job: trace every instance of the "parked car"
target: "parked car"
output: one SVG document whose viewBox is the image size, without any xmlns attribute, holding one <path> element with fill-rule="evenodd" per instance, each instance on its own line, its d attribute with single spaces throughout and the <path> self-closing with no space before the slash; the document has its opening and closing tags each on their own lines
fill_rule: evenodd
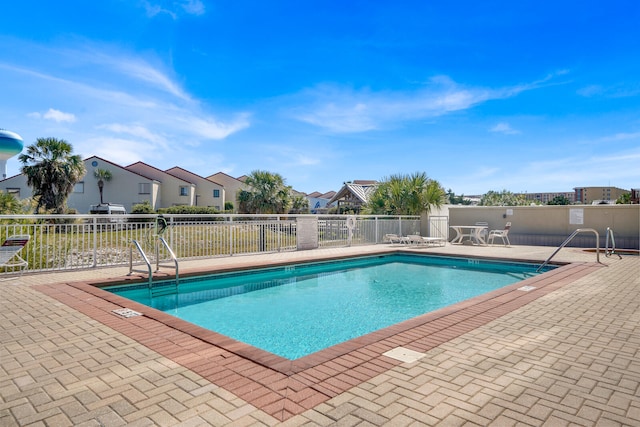
<svg viewBox="0 0 640 427">
<path fill-rule="evenodd" d="M 90 214 L 97 214 L 120 215 L 125 215 L 127 212 L 123 205 L 107 203 L 107 204 L 90 205 Z"/>
</svg>

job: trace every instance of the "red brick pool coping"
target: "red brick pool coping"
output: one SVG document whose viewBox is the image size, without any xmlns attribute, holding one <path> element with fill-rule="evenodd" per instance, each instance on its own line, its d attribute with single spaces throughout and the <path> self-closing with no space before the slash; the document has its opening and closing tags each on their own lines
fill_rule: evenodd
<svg viewBox="0 0 640 427">
<path fill-rule="evenodd" d="M 594 271 L 600 265 L 588 263 L 573 263 L 454 305 L 426 314 L 292 361 L 272 354 L 176 318 L 163 312 L 134 302 L 103 290 L 88 282 L 59 283 L 35 286 L 38 290 L 144 345 L 148 348 L 189 369 L 281 421 L 286 420 L 309 409 L 402 363 L 382 354 L 399 346 L 421 352 L 425 352 L 517 309 Z M 113 314 L 113 309 L 126 308 L 142 313 L 143 316 L 126 318 Z M 536 287 L 529 291 L 517 290 L 524 286 Z"/>
</svg>

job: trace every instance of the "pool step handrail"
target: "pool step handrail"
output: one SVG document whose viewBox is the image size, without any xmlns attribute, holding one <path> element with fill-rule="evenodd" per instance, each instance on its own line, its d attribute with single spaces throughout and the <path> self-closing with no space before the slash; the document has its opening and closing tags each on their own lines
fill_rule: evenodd
<svg viewBox="0 0 640 427">
<path fill-rule="evenodd" d="M 536 271 L 537 272 L 544 268 L 554 256 L 574 238 L 578 234 L 584 232 L 593 232 L 596 236 L 596 250 L 597 262 L 600 263 L 599 252 L 599 234 L 596 229 L 590 228 L 579 228 L 574 231 L 544 262 L 544 263 L 540 265 Z"/>
<path fill-rule="evenodd" d="M 148 274 L 148 289 L 152 292 L 152 296 L 155 295 L 153 287 L 153 270 L 152 265 L 148 257 L 137 240 L 132 240 L 132 243 L 130 247 L 129 271 L 128 276 L 132 275 L 133 272 L 140 272 Z M 179 266 L 178 261 L 174 253 L 164 238 L 158 237 L 155 247 L 156 264 L 156 268 L 155 272 L 159 271 L 161 266 L 166 266 L 175 268 L 175 278 L 174 285 L 171 287 L 172 291 L 168 293 L 173 293 L 177 292 L 179 280 Z M 147 267 L 147 270 L 135 270 L 133 267 L 133 250 L 134 246 L 137 249 L 144 261 Z M 160 265 L 159 249 L 160 243 L 164 246 L 173 262 L 172 265 Z M 166 289 L 158 292 L 166 294 Z"/>
<path fill-rule="evenodd" d="M 613 231 L 610 227 L 607 227 L 606 233 L 605 244 L 605 257 L 609 257 L 615 254 L 616 255 L 621 259 L 622 259 L 621 255 L 616 253 L 615 250 L 616 249 L 615 244 L 615 240 L 614 236 Z M 611 250 L 609 250 L 609 240 L 611 240 Z"/>
<path fill-rule="evenodd" d="M 133 247 L 137 248 L 138 251 L 142 257 L 147 267 L 148 279 L 148 285 L 150 289 L 152 286 L 152 280 L 153 278 L 152 265 L 140 244 L 137 240 L 132 240 L 132 243 L 130 247 L 129 267 L 129 272 L 126 276 L 131 276 L 133 272 L 140 272 L 145 273 L 145 270 L 133 270 Z"/>
<path fill-rule="evenodd" d="M 160 266 L 159 247 L 160 242 L 165 248 L 170 257 L 172 264 L 170 265 L 165 264 L 162 266 L 173 268 L 175 269 L 175 282 L 178 286 L 179 278 L 179 266 L 178 261 L 174 253 L 166 241 L 163 237 L 158 237 L 156 244 L 156 272 L 160 270 Z"/>
</svg>

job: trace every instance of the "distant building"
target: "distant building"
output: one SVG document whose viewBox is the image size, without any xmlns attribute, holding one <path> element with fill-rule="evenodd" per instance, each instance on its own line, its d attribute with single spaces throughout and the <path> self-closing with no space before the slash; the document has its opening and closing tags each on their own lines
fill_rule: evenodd
<svg viewBox="0 0 640 427">
<path fill-rule="evenodd" d="M 326 193 L 321 193 L 317 191 L 306 195 L 306 197 L 309 202 L 310 213 L 315 214 L 326 213 L 328 209 L 329 202 L 336 193 L 335 191 L 331 191 Z"/>
<path fill-rule="evenodd" d="M 343 187 L 329 200 L 328 205 L 333 205 L 335 202 L 339 212 L 343 212 L 347 210 L 351 210 L 355 212 L 359 212 L 363 206 L 367 204 L 370 195 L 375 191 L 378 186 L 378 182 L 374 180 L 353 180 L 355 181 L 345 182 Z"/>
<path fill-rule="evenodd" d="M 225 189 L 222 185 L 218 183 L 176 166 L 166 170 L 167 173 L 195 184 L 195 195 L 194 206 L 201 206 L 212 207 L 219 211 L 223 211 L 225 202 Z"/>
<path fill-rule="evenodd" d="M 88 213 L 91 205 L 100 203 L 98 182 L 94 175 L 96 169 L 108 170 L 112 176 L 111 181 L 105 182 L 103 190 L 103 203 L 115 203 L 123 205 L 129 213 L 133 205 L 148 201 L 155 210 L 160 206 L 160 195 L 162 183 L 154 178 L 126 168 L 96 156 L 92 156 L 83 161 L 87 172 L 75 186 L 67 201 L 67 205 L 70 209 L 74 209 L 80 213 Z M 29 198 L 33 196 L 32 188 L 27 185 L 27 180 L 25 174 L 19 174 L 0 181 L 0 190 L 13 194 L 16 198 L 21 199 Z"/>
<path fill-rule="evenodd" d="M 229 201 L 233 203 L 234 209 L 237 212 L 238 205 L 237 200 L 237 195 L 240 190 L 248 188 L 243 181 L 239 179 L 222 172 L 219 172 L 214 174 L 206 177 L 206 179 L 219 184 L 223 186 L 225 190 L 225 201 Z M 245 178 L 246 176 L 240 177 Z"/>
<path fill-rule="evenodd" d="M 630 200 L 632 204 L 640 204 L 640 189 L 631 189 L 631 195 Z"/>
<path fill-rule="evenodd" d="M 622 195 L 630 192 L 631 191 L 615 187 L 576 187 L 574 190 L 574 199 L 576 203 L 587 204 L 591 204 L 595 201 L 600 202 L 607 202 L 611 201 L 615 202 Z"/>
<path fill-rule="evenodd" d="M 526 198 L 524 199 L 529 200 L 543 204 L 546 204 L 553 200 L 557 197 L 565 197 L 571 203 L 575 203 L 575 192 L 540 192 L 538 193 L 520 193 Z"/>
<path fill-rule="evenodd" d="M 134 205 L 148 202 L 153 210 L 179 205 L 213 207 L 221 211 L 224 209 L 225 197 L 225 187 L 219 183 L 202 177 L 179 167 L 175 167 L 164 171 L 142 162 L 138 162 L 125 167 L 96 156 L 91 156 L 83 161 L 87 172 L 75 186 L 67 201 L 67 207 L 81 213 L 89 213 L 91 206 L 100 203 L 98 182 L 93 173 L 99 169 L 111 172 L 111 179 L 103 184 L 103 202 L 122 205 L 129 213 Z M 18 199 L 30 198 L 33 194 L 32 188 L 27 185 L 27 178 L 23 173 L 0 181 L 0 190 L 12 194 Z"/>
<path fill-rule="evenodd" d="M 135 172 L 141 175 L 149 177 L 161 183 L 159 195 L 158 204 L 163 207 L 167 207 L 179 205 L 193 206 L 195 201 L 195 191 L 196 185 L 189 181 L 145 163 L 143 162 L 137 162 L 125 167 L 125 169 Z"/>
</svg>

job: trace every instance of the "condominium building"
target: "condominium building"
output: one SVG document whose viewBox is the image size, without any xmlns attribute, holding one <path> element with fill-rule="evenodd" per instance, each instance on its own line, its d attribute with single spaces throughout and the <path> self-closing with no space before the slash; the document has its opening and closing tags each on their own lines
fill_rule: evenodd
<svg viewBox="0 0 640 427">
<path fill-rule="evenodd" d="M 574 190 L 576 203 L 587 204 L 591 204 L 594 202 L 614 202 L 622 195 L 630 192 L 629 190 L 613 187 L 576 187 Z"/>
<path fill-rule="evenodd" d="M 521 193 L 526 199 L 543 204 L 547 204 L 551 201 L 558 197 L 565 197 L 570 203 L 574 203 L 575 199 L 575 192 L 541 192 L 537 193 Z"/>
</svg>

